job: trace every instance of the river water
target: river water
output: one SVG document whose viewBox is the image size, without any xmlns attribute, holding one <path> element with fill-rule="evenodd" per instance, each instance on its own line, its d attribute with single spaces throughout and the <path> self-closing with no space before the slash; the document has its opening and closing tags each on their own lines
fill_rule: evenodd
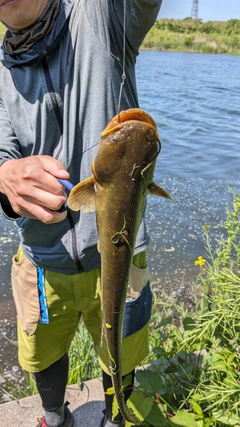
<svg viewBox="0 0 240 427">
<path fill-rule="evenodd" d="M 202 225 L 211 225 L 211 235 L 216 237 L 217 231 L 214 227 L 225 219 L 226 203 L 231 203 L 232 197 L 229 187 L 239 194 L 240 188 L 239 174 L 240 170 L 240 79 L 239 75 L 240 57 L 225 55 L 212 55 L 166 52 L 142 51 L 139 57 L 137 72 L 137 79 L 141 105 L 152 115 L 157 123 L 162 143 L 162 149 L 157 162 L 155 181 L 165 188 L 173 197 L 172 201 L 151 197 L 148 203 L 147 221 L 151 240 L 149 258 L 152 273 L 157 280 L 160 276 L 164 290 L 177 291 L 175 276 L 179 279 L 195 273 L 194 262 L 200 255 L 204 255 L 203 233 Z"/>
<path fill-rule="evenodd" d="M 239 136 L 240 132 L 240 79 L 239 75 L 240 57 L 225 55 L 209 55 L 167 52 L 141 51 L 138 58 L 137 78 L 140 106 L 153 116 L 158 126 L 162 145 L 155 172 L 155 181 L 170 193 L 173 199 L 169 200 L 148 197 L 147 226 L 151 239 L 149 250 L 149 264 L 153 282 L 162 290 L 187 301 L 192 297 L 191 291 L 199 268 L 193 265 L 199 255 L 205 255 L 202 225 L 210 225 L 213 238 L 219 233 L 214 227 L 225 219 L 226 203 L 231 204 L 232 196 L 229 188 L 233 189 L 236 193 L 240 193 L 240 182 L 239 178 L 240 164 Z M 17 361 L 17 349 L 9 340 L 16 341 L 15 318 L 15 311 L 10 288 L 10 277 L 11 259 L 17 247 L 18 240 L 14 223 L 1 218 L 0 239 L 0 264 L 1 270 L 0 289 L 0 384 L 3 376 L 11 381 L 22 379 L 22 373 Z"/>
</svg>

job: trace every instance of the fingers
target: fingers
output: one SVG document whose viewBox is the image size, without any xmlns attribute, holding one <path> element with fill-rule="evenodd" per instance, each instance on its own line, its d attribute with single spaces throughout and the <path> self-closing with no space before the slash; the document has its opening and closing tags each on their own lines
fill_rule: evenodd
<svg viewBox="0 0 240 427">
<path fill-rule="evenodd" d="M 25 202 L 25 207 L 21 209 L 19 215 L 30 218 L 30 219 L 39 220 L 43 223 L 47 224 L 51 224 L 60 222 L 64 220 L 67 216 L 67 210 L 60 212 L 47 209 L 40 205 L 38 206 L 35 204 L 26 204 Z"/>
<path fill-rule="evenodd" d="M 59 194 L 63 191 L 62 187 L 55 178 L 69 179 L 69 174 L 63 167 L 62 163 L 55 159 L 49 156 L 33 156 L 32 158 L 22 159 L 21 160 L 26 160 L 19 171 L 19 177 L 18 182 L 19 188 L 19 192 L 23 192 L 28 190 L 27 184 L 31 185 L 37 188 L 52 194 Z M 20 185 L 25 186 L 21 189 Z"/>
<path fill-rule="evenodd" d="M 50 156 L 46 155 L 41 155 L 43 156 L 35 156 L 41 161 L 43 165 L 43 169 L 51 175 L 56 176 L 54 177 L 65 179 L 69 179 L 70 175 L 69 174 L 65 169 L 63 165 L 60 161 L 55 159 Z"/>
<path fill-rule="evenodd" d="M 59 222 L 66 218 L 67 212 L 57 212 L 66 202 L 67 196 L 62 185 L 58 182 L 57 177 L 64 179 L 68 179 L 69 175 L 63 166 L 61 162 L 49 156 L 33 156 L 24 159 L 10 160 L 4 163 L 0 169 L 0 191 L 7 196 L 10 203 L 13 209 L 18 215 L 39 220 L 47 224 Z"/>
</svg>

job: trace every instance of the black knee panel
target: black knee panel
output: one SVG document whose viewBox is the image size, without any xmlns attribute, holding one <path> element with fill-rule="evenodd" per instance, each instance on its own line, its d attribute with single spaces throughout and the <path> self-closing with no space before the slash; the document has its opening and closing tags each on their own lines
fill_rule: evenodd
<svg viewBox="0 0 240 427">
<path fill-rule="evenodd" d="M 53 364 L 44 370 L 40 372 L 34 373 L 37 388 L 41 397 L 42 401 L 43 408 L 48 411 L 53 411 L 60 407 L 63 404 L 64 400 L 65 391 L 68 378 L 68 368 L 69 364 L 67 352 L 63 357 Z"/>
</svg>

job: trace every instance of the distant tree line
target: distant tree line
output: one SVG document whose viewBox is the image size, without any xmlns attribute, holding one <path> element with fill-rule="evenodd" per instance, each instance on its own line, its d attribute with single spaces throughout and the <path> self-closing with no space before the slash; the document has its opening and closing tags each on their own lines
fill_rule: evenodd
<svg viewBox="0 0 240 427">
<path fill-rule="evenodd" d="M 185 51 L 207 53 L 223 53 L 240 54 L 240 20 L 234 19 L 225 22 L 217 21 L 212 21 L 204 22 L 200 19 L 186 18 L 182 20 L 166 19 L 161 19 L 157 20 L 152 28 L 147 35 L 142 45 L 142 48 L 161 50 Z"/>
</svg>

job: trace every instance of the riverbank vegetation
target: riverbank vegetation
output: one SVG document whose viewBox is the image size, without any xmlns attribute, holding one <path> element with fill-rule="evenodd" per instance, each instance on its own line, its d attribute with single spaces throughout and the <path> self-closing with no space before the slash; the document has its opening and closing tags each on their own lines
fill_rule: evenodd
<svg viewBox="0 0 240 427">
<path fill-rule="evenodd" d="M 205 244 L 205 253 L 200 254 L 194 265 L 200 270 L 197 282 L 193 285 L 196 295 L 191 307 L 186 308 L 184 303 L 168 295 L 155 293 L 155 299 L 149 339 L 151 351 L 149 357 L 143 361 L 143 365 L 150 365 L 150 369 L 137 370 L 136 379 L 129 405 L 142 421 L 142 425 L 154 427 L 219 427 L 240 426 L 240 402 L 239 398 L 240 386 L 240 230 L 240 196 L 232 192 L 232 203 L 226 207 L 226 218 L 218 227 L 218 241 L 212 241 L 211 228 L 207 225 L 203 225 L 203 237 Z M 83 325 L 80 325 L 70 350 L 70 363 L 69 384 L 78 384 L 80 388 L 84 381 L 98 377 L 101 373 L 91 340 Z M 6 390 L 7 384 L 4 385 L 4 394 L 8 393 L 13 399 L 36 393 L 31 376 L 24 391 L 23 385 Z M 126 427 L 132 426 L 127 422 Z"/>
<path fill-rule="evenodd" d="M 181 51 L 188 52 L 234 54 L 240 54 L 240 20 L 234 19 L 224 22 L 213 21 L 203 22 L 199 19 L 186 18 L 182 20 L 164 19 L 157 20 L 156 22 L 145 38 L 142 47 L 148 49 L 153 49 L 167 51 Z"/>
<path fill-rule="evenodd" d="M 159 50 L 164 51 L 179 51 L 188 52 L 234 54 L 240 54 L 240 20 L 234 19 L 225 22 L 213 21 L 204 22 L 200 19 L 186 18 L 182 20 L 166 19 L 161 19 L 157 20 L 153 27 L 149 32 L 143 41 L 142 48 Z M 0 22 L 0 40 L 2 40 L 5 32 L 5 28 Z"/>
<path fill-rule="evenodd" d="M 218 226 L 219 236 L 217 242 L 211 240 L 211 228 L 207 225 L 203 225 L 203 236 L 205 244 L 205 254 L 200 255 L 194 264 L 200 268 L 200 275 L 195 285 L 196 293 L 196 298 L 192 309 L 186 310 L 184 304 L 163 295 L 157 299 L 154 307 L 153 324 L 151 331 L 150 341 L 152 346 L 152 354 L 148 360 L 151 369 L 137 372 L 136 377 L 137 383 L 132 395 L 130 404 L 132 408 L 141 419 L 147 421 L 147 425 L 153 427 L 219 427 L 240 426 L 240 402 L 239 397 L 240 385 L 240 232 L 240 195 L 233 194 L 232 207 L 226 206 L 226 219 Z"/>
</svg>

